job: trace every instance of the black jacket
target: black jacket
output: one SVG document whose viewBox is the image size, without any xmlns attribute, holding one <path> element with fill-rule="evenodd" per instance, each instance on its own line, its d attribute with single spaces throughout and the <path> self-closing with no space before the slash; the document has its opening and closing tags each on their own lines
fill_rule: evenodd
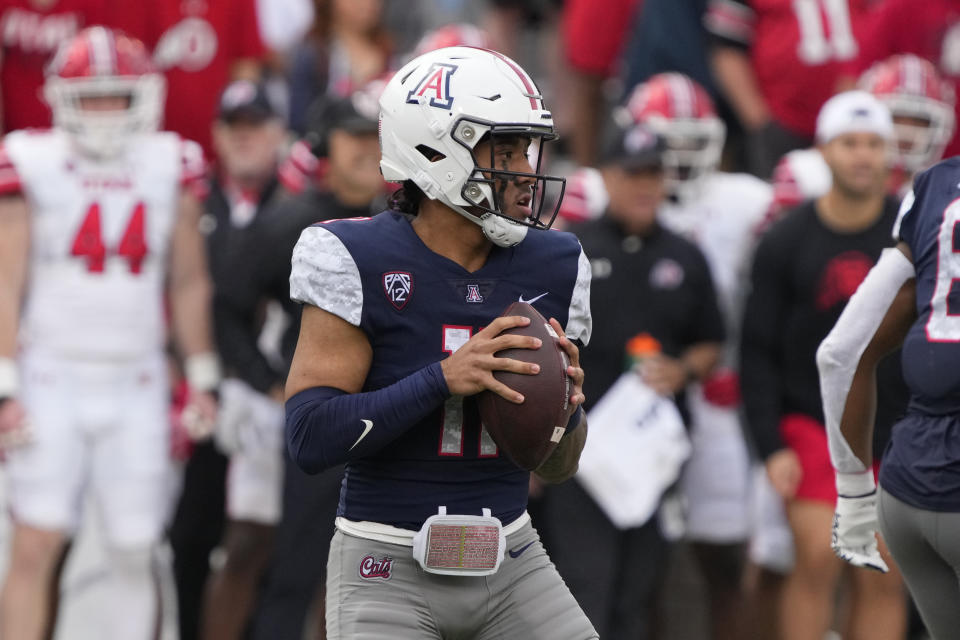
<svg viewBox="0 0 960 640">
<path fill-rule="evenodd" d="M 320 221 L 370 215 L 372 204 L 362 207 L 350 207 L 339 202 L 334 195 L 328 192 L 321 192 L 311 188 L 301 194 L 276 200 L 262 217 L 262 234 L 258 241 L 263 255 L 256 274 L 257 288 L 261 296 L 281 302 L 291 321 L 283 336 L 281 351 L 285 364 L 285 370 L 289 368 L 299 332 L 300 304 L 290 300 L 289 279 L 293 249 L 304 228 Z"/>
</svg>

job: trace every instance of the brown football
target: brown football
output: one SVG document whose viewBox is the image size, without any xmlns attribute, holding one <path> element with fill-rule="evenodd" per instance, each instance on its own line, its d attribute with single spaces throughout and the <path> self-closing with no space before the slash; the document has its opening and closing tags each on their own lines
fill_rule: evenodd
<svg viewBox="0 0 960 640">
<path fill-rule="evenodd" d="M 476 398 L 482 422 L 500 450 L 519 466 L 528 470 L 535 470 L 548 458 L 558 444 L 569 416 L 570 380 L 566 372 L 569 362 L 568 356 L 560 345 L 559 338 L 546 319 L 530 304 L 516 301 L 504 311 L 502 316 L 525 316 L 531 319 L 530 325 L 505 330 L 505 334 L 515 334 L 540 338 L 543 345 L 538 349 L 508 349 L 496 353 L 496 357 L 505 357 L 541 365 L 539 373 L 530 375 L 501 371 L 494 371 L 495 378 L 524 396 L 524 402 L 519 404 L 511 402 L 491 391 L 482 391 Z"/>
</svg>

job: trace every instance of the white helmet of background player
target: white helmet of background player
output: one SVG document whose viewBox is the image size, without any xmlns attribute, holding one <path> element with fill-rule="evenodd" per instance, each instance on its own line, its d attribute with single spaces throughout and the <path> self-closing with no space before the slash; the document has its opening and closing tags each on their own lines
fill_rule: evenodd
<svg viewBox="0 0 960 640">
<path fill-rule="evenodd" d="M 952 87 L 941 78 L 933 64 L 919 57 L 907 54 L 893 56 L 875 64 L 862 75 L 858 83 L 858 87 L 871 93 L 889 108 L 894 119 L 895 143 L 893 150 L 897 166 L 912 174 L 931 165 L 940 159 L 954 131 L 954 113 L 955 95 Z"/>
<path fill-rule="evenodd" d="M 633 89 L 623 109 L 618 111 L 616 119 L 644 123 L 658 133 L 665 141 L 664 169 L 668 187 L 676 194 L 705 174 L 715 170 L 719 164 L 726 133 L 725 125 L 717 115 L 712 99 L 703 87 L 687 76 L 676 72 L 656 74 Z"/>
<path fill-rule="evenodd" d="M 773 171 L 772 182 L 774 196 L 771 208 L 775 213 L 792 209 L 807 200 L 818 198 L 830 190 L 832 183 L 831 172 L 818 148 L 809 148 L 790 151 L 782 157 Z"/>
<path fill-rule="evenodd" d="M 138 40 L 101 26 L 95 26 L 83 30 L 61 47 L 47 68 L 44 95 L 52 110 L 54 125 L 68 132 L 84 152 L 99 157 L 111 157 L 120 152 L 131 135 L 158 130 L 161 120 L 165 94 L 165 79 L 155 69 L 143 44 Z M 126 109 L 102 111 L 84 109 L 84 98 L 121 97 L 128 99 Z"/>
<path fill-rule="evenodd" d="M 551 113 L 546 110 L 539 90 L 528 74 L 513 61 L 497 52 L 469 47 L 448 47 L 421 55 L 402 67 L 388 83 L 380 99 L 381 169 L 385 180 L 395 182 L 412 181 L 431 199 L 439 200 L 482 228 L 486 237 L 499 246 L 512 246 L 522 241 L 529 227 L 549 228 L 555 218 L 565 183 L 565 179 L 541 174 L 542 142 L 556 138 Z M 517 134 L 531 137 L 530 158 L 536 172 L 524 174 L 493 168 L 492 150 L 489 162 L 480 165 L 471 152 L 483 138 L 500 134 Z M 521 221 L 506 216 L 495 185 L 498 181 L 512 180 L 519 177 L 534 178 L 534 184 L 529 216 Z M 558 199 L 551 211 L 544 215 L 548 184 L 556 185 Z"/>
</svg>

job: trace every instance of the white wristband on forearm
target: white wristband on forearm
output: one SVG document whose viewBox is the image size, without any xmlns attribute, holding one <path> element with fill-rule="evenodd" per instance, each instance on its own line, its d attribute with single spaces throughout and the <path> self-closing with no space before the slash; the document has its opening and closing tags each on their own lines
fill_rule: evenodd
<svg viewBox="0 0 960 640">
<path fill-rule="evenodd" d="M 836 486 L 839 497 L 851 498 L 867 496 L 875 492 L 876 488 L 874 476 L 872 469 L 866 471 L 861 473 L 836 473 Z"/>
<path fill-rule="evenodd" d="M 222 377 L 219 360 L 216 354 L 212 352 L 205 352 L 188 356 L 184 362 L 184 371 L 187 382 L 191 389 L 204 392 L 214 391 L 219 385 Z"/>
<path fill-rule="evenodd" d="M 0 357 L 0 398 L 7 398 L 16 396 L 19 392 L 19 378 L 18 369 L 16 363 L 13 359 Z"/>
</svg>

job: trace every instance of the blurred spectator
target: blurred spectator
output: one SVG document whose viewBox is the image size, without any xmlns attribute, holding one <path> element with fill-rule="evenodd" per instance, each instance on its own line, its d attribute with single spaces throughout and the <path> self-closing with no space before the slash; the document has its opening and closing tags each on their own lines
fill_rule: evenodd
<svg viewBox="0 0 960 640">
<path fill-rule="evenodd" d="M 491 35 L 491 48 L 515 59 L 521 58 L 521 43 L 523 30 L 531 24 L 541 24 L 558 8 L 563 4 L 563 0 L 488 0 L 483 21 L 484 29 Z"/>
<path fill-rule="evenodd" d="M 331 123 L 326 122 L 324 115 L 328 109 L 332 99 L 325 97 L 315 102 L 307 116 L 307 130 L 303 137 L 292 144 L 288 154 L 279 169 L 280 184 L 291 194 L 300 194 L 312 187 L 321 192 L 326 191 L 325 180 L 329 161 L 325 156 Z M 376 117 L 379 109 L 378 101 L 383 89 L 394 73 L 389 72 L 353 92 L 349 98 L 357 111 Z"/>
<path fill-rule="evenodd" d="M 311 0 L 257 0 L 256 6 L 260 35 L 263 42 L 270 51 L 277 52 L 287 52 L 294 48 L 309 31 L 315 19 L 315 9 Z"/>
<path fill-rule="evenodd" d="M 394 53 L 392 37 L 383 20 L 383 0 L 315 0 L 315 22 L 309 36 L 294 52 L 290 78 L 290 111 L 289 124 L 294 131 L 301 133 L 305 130 L 308 107 L 318 98 L 326 94 L 342 97 L 348 96 L 355 90 L 388 70 Z"/>
<path fill-rule="evenodd" d="M 127 31 L 144 41 L 153 51 L 154 61 L 167 77 L 168 93 L 164 121 L 164 127 L 200 144 L 209 158 L 213 153 L 210 124 L 215 118 L 220 90 L 232 79 L 255 79 L 259 77 L 261 60 L 266 52 L 260 36 L 255 0 L 154 0 L 150 2 L 133 2 L 114 0 L 114 21 Z"/>
<path fill-rule="evenodd" d="M 204 165 L 200 147 L 173 134 L 156 132 L 162 109 L 162 83 L 141 43 L 98 26 L 81 31 L 60 51 L 49 68 L 44 90 L 52 105 L 55 127 L 45 131 L 14 132 L 4 138 L 0 289 L 3 293 L 0 344 L 4 386 L 0 391 L 0 432 L 3 436 L 14 526 L 10 561 L 0 601 L 0 636 L 20 640 L 41 640 L 55 570 L 67 540 L 76 533 L 88 489 L 102 518 L 106 556 L 103 582 L 109 610 L 101 619 L 97 636 L 109 640 L 147 640 L 157 630 L 159 594 L 152 566 L 169 515 L 170 439 L 165 303 L 169 304 L 170 330 L 182 355 L 191 398 L 186 412 L 194 437 L 208 436 L 214 423 L 219 370 L 210 332 L 209 286 L 202 238 L 197 227 L 202 209 L 196 193 L 204 188 Z M 16 450 L 9 447 L 25 427 L 28 417 L 33 436 Z M 20 390 L 13 361 L 16 351 L 25 376 Z"/>
<path fill-rule="evenodd" d="M 579 166 L 592 166 L 596 163 L 597 145 L 606 108 L 602 88 L 604 81 L 617 73 L 617 64 L 623 49 L 631 19 L 641 0 L 568 0 L 563 7 L 562 27 L 566 61 L 570 71 L 569 83 L 565 95 L 570 102 L 567 120 L 571 155 Z"/>
<path fill-rule="evenodd" d="M 912 0 L 883 0 L 875 10 L 860 40 L 860 53 L 857 63 L 857 70 L 864 71 L 876 62 L 898 53 L 912 53 L 933 63 L 945 79 L 954 85 L 955 93 L 960 93 L 960 4 L 954 0 L 926 0 L 919 4 Z M 960 131 L 956 130 L 945 151 L 945 158 L 960 154 Z M 955 113 L 960 119 L 960 102 L 955 105 Z"/>
<path fill-rule="evenodd" d="M 683 3 L 672 0 L 643 0 L 632 22 L 624 57 L 624 92 L 627 96 L 638 85 L 658 73 L 673 71 L 683 73 L 703 87 L 715 98 L 716 92 L 708 59 L 707 38 L 703 18 L 708 0 L 689 0 Z"/>
<path fill-rule="evenodd" d="M 860 77 L 858 87 L 873 94 L 890 110 L 894 125 L 894 138 L 890 150 L 890 172 L 887 185 L 888 193 L 900 196 L 912 185 L 914 175 L 941 159 L 955 128 L 954 111 L 955 96 L 952 87 L 941 78 L 932 64 L 916 56 L 905 54 L 892 56 L 875 64 Z M 774 216 L 779 211 L 796 206 L 804 200 L 820 197 L 830 189 L 830 172 L 818 149 L 791 150 L 778 164 L 773 175 L 775 194 Z"/>
<path fill-rule="evenodd" d="M 51 111 L 42 94 L 45 67 L 59 46 L 70 41 L 84 26 L 107 23 L 106 0 L 62 0 L 53 2 L 42 0 L 3 0 L 0 4 L 0 32 L 2 39 L 0 54 L 0 82 L 2 130 L 6 132 L 32 127 L 45 128 L 51 126 Z"/>
<path fill-rule="evenodd" d="M 214 331 L 227 378 L 221 386 L 221 411 L 216 440 L 220 450 L 231 457 L 228 475 L 222 457 L 208 444 L 199 446 L 188 463 L 179 506 L 170 535 L 174 550 L 182 640 L 198 637 L 199 608 L 213 548 L 222 540 L 222 557 L 207 586 L 202 625 L 204 639 L 239 638 L 252 608 L 254 593 L 271 551 L 273 529 L 280 516 L 282 461 L 280 436 L 282 429 L 282 373 L 276 370 L 258 346 L 266 301 L 250 288 L 260 264 L 260 214 L 278 194 L 276 170 L 284 135 L 283 120 L 269 101 L 264 88 L 249 81 L 235 81 L 223 91 L 212 136 L 219 161 L 206 202 L 203 222 L 214 289 Z M 224 498 L 228 520 L 223 532 Z"/>
<path fill-rule="evenodd" d="M 737 343 L 748 265 L 757 239 L 756 230 L 769 209 L 772 198 L 770 185 L 753 176 L 718 171 L 725 130 L 705 89 L 681 73 L 657 74 L 636 88 L 624 107 L 631 120 L 647 125 L 666 140 L 665 169 L 671 198 L 662 207 L 658 218 L 668 228 L 695 243 L 707 259 L 728 335 L 717 369 L 700 384 L 692 384 L 687 393 L 693 450 L 681 476 L 681 491 L 686 501 L 686 537 L 692 544 L 708 588 L 711 617 L 711 634 L 714 640 L 745 638 L 745 611 L 742 588 L 746 543 L 751 534 L 750 499 L 751 465 L 740 419 Z"/>
<path fill-rule="evenodd" d="M 784 499 L 796 549 L 796 563 L 783 588 L 780 606 L 781 638 L 821 640 L 833 621 L 834 594 L 840 580 L 842 563 L 828 546 L 836 496 L 833 471 L 828 453 L 815 355 L 818 345 L 834 325 L 846 303 L 885 247 L 892 246 L 891 233 L 899 202 L 885 193 L 887 144 L 894 134 L 889 110 L 867 92 L 840 93 L 825 104 L 817 120 L 817 139 L 832 176 L 832 186 L 827 194 L 796 209 L 773 226 L 758 245 L 752 271 L 752 290 L 747 301 L 742 330 L 741 360 L 744 406 L 749 429 L 774 487 Z M 901 639 L 905 629 L 905 601 L 899 574 L 852 573 L 853 598 L 844 636 Z M 906 408 L 906 391 L 900 374 L 898 357 L 887 358 L 879 376 L 882 393 L 876 426 L 881 435 L 874 442 L 875 460 L 879 460 L 893 421 Z"/>
<path fill-rule="evenodd" d="M 289 300 L 289 275 L 293 248 L 303 229 L 318 221 L 370 215 L 382 197 L 384 185 L 379 168 L 380 151 L 377 133 L 377 107 L 354 99 L 329 97 L 321 100 L 311 112 L 309 139 L 313 155 L 327 159 L 322 192 L 314 183 L 303 194 L 277 202 L 266 214 L 266 227 L 259 239 L 263 246 L 270 247 L 269 260 L 260 265 L 256 281 L 263 292 L 283 301 L 293 322 L 285 334 L 283 353 L 288 365 L 299 333 L 299 305 Z M 272 640 L 279 638 L 302 638 L 311 605 L 317 603 L 316 620 L 319 629 L 324 629 L 322 590 L 325 581 L 327 556 L 339 499 L 342 467 L 330 469 L 318 475 L 307 475 L 290 460 L 286 460 L 283 493 L 283 515 L 277 534 L 276 548 L 254 622 L 253 639 Z"/>
<path fill-rule="evenodd" d="M 854 61 L 858 53 L 858 39 L 864 28 L 869 0 L 843 0 L 826 2 L 819 0 L 709 0 L 705 23 L 708 30 L 714 37 L 712 63 L 717 83 L 745 129 L 747 136 L 747 169 L 759 177 L 768 179 L 780 157 L 790 150 L 812 145 L 817 114 L 822 104 L 835 92 L 846 65 Z"/>
<path fill-rule="evenodd" d="M 492 49 L 492 40 L 486 31 L 468 23 L 453 23 L 435 29 L 425 34 L 419 41 L 413 51 L 412 56 L 414 57 L 442 48 L 454 46 L 465 46 Z"/>
<path fill-rule="evenodd" d="M 707 259 L 725 322 L 732 336 L 738 335 L 746 271 L 756 239 L 756 231 L 769 209 L 772 197 L 770 186 L 753 176 L 717 171 L 725 131 L 705 90 L 691 79 L 679 73 L 661 73 L 636 87 L 616 117 L 642 124 L 656 132 L 665 140 L 664 171 L 670 199 L 662 205 L 658 219 L 670 230 L 697 244 Z M 736 341 L 727 340 L 719 369 L 700 385 L 692 385 L 687 394 L 694 452 L 685 468 L 681 486 L 686 498 L 687 538 L 692 541 L 710 592 L 713 638 L 738 637 L 743 633 L 741 580 L 746 539 L 750 536 L 750 463 L 738 414 L 739 394 L 736 372 Z M 595 218 L 604 212 L 608 198 L 600 172 L 581 168 L 572 178 L 560 213 L 568 217 Z"/>
<path fill-rule="evenodd" d="M 717 112 L 727 127 L 727 138 L 724 150 L 724 167 L 741 171 L 744 167 L 743 131 L 740 121 L 727 103 L 726 98 L 716 85 L 710 63 L 708 34 L 703 19 L 708 0 L 689 0 L 685 2 L 670 0 L 644 0 L 641 10 L 634 20 L 624 57 L 623 95 L 628 95 L 635 87 L 655 74 L 672 71 L 680 72 L 690 77 L 707 91 L 716 104 Z"/>
<path fill-rule="evenodd" d="M 718 360 L 724 335 L 723 324 L 707 262 L 697 247 L 664 227 L 658 219 L 668 194 L 663 165 L 664 145 L 662 139 L 643 125 L 613 128 L 604 150 L 601 171 L 609 202 L 603 217 L 570 229 L 579 237 L 592 266 L 591 309 L 597 326 L 602 327 L 582 354 L 582 366 L 589 372 L 584 389 L 589 410 L 624 372 L 628 340 L 647 332 L 663 351 L 646 357 L 641 374 L 646 384 L 662 395 L 682 394 L 690 382 L 707 378 Z M 544 516 L 550 533 L 550 554 L 573 594 L 603 638 L 656 638 L 654 610 L 666 566 L 668 546 L 656 516 L 640 527 L 619 531 L 577 482 L 569 482 L 551 488 L 545 493 Z"/>
</svg>

